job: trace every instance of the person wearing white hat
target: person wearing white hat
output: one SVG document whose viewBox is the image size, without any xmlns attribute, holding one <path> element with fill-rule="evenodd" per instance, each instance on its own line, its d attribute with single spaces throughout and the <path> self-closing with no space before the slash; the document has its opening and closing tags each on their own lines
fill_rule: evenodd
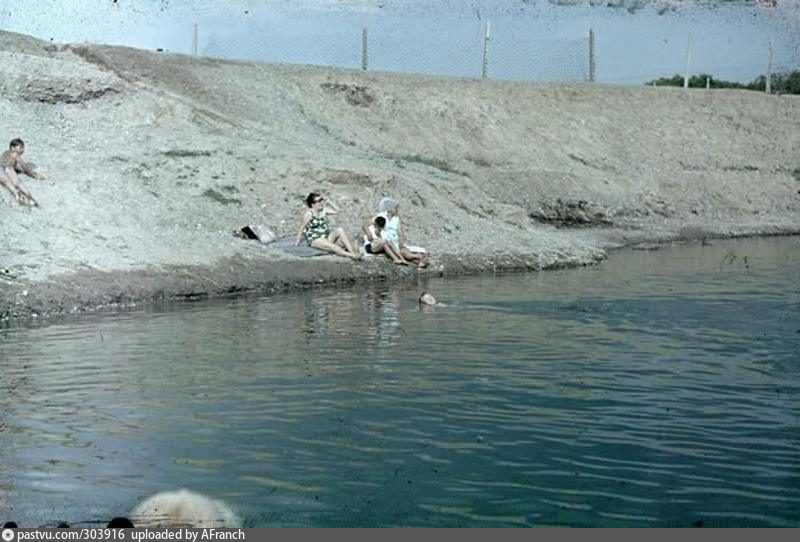
<svg viewBox="0 0 800 542">
<path fill-rule="evenodd" d="M 395 199 L 390 197 L 384 197 L 379 201 L 378 208 L 378 213 L 385 213 L 391 209 L 395 209 L 399 206 L 399 202 Z"/>
<path fill-rule="evenodd" d="M 422 268 L 427 267 L 429 255 L 427 251 L 418 247 L 411 247 L 406 244 L 405 230 L 399 216 L 399 201 L 390 197 L 383 197 L 378 204 L 378 215 L 372 217 L 363 227 L 367 240 L 372 241 L 370 227 L 378 216 L 385 218 L 385 225 L 381 232 L 381 237 L 386 241 L 391 242 L 395 249 L 395 252 L 404 260 L 415 263 L 418 268 Z"/>
</svg>

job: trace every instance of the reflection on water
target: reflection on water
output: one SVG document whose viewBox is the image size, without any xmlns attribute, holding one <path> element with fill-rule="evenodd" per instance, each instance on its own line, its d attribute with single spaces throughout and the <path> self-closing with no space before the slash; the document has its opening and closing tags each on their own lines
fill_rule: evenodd
<svg viewBox="0 0 800 542">
<path fill-rule="evenodd" d="M 0 518 L 24 525 L 103 523 L 155 491 L 186 487 L 229 502 L 250 526 L 692 526 L 798 526 L 800 493 L 800 242 L 799 238 L 749 240 L 617 254 L 598 267 L 541 273 L 449 279 L 421 277 L 419 284 L 328 289 L 256 299 L 190 304 L 76 319 L 42 327 L 6 329 L 0 332 Z M 420 312 L 416 298 L 423 287 L 451 306 Z"/>
</svg>

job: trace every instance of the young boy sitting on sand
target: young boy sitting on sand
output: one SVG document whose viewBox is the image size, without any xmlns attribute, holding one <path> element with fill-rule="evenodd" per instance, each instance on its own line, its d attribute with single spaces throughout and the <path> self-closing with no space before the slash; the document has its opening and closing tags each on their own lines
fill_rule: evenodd
<svg viewBox="0 0 800 542">
<path fill-rule="evenodd" d="M 395 264 L 402 265 L 408 265 L 409 262 L 402 257 L 392 243 L 386 240 L 383 235 L 386 224 L 386 218 L 379 215 L 374 218 L 372 224 L 367 223 L 364 228 L 367 241 L 364 246 L 365 253 L 374 254 L 385 253 Z"/>
<path fill-rule="evenodd" d="M 368 228 L 378 217 L 383 218 L 385 222 L 382 231 L 381 238 L 388 243 L 392 247 L 399 258 L 408 263 L 414 263 L 420 268 L 427 267 L 429 254 L 421 248 L 422 252 L 416 252 L 411 250 L 405 241 L 405 231 L 398 215 L 399 201 L 389 197 L 385 197 L 380 200 L 378 207 L 379 213 L 364 226 L 364 230 L 370 240 Z"/>
<path fill-rule="evenodd" d="M 44 177 L 36 172 L 27 164 L 21 159 L 25 149 L 24 143 L 20 138 L 16 138 L 10 141 L 9 149 L 0 156 L 0 183 L 9 190 L 19 204 L 31 206 L 39 206 L 27 189 L 21 183 L 18 177 L 18 173 L 23 173 L 35 179 L 44 179 Z"/>
</svg>

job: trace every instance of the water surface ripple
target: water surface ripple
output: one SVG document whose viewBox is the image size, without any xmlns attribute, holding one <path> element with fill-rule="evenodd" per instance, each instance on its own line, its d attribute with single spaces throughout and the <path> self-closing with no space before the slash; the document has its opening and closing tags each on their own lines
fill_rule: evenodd
<svg viewBox="0 0 800 542">
<path fill-rule="evenodd" d="M 693 526 L 800 526 L 800 238 L 774 238 L 617 253 L 600 266 L 574 270 L 450 279 L 421 276 L 418 284 L 324 289 L 289 295 L 178 305 L 70 319 L 51 324 L 0 329 L 0 518 L 24 525 L 97 524 L 128 511 L 140 498 L 161 490 L 187 487 L 230 502 L 251 526 Z M 424 287 L 450 305 L 420 312 L 415 299 Z"/>
</svg>

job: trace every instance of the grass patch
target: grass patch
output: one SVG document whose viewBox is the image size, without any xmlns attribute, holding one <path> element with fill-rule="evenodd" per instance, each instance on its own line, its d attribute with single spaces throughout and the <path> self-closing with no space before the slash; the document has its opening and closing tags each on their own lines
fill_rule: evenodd
<svg viewBox="0 0 800 542">
<path fill-rule="evenodd" d="M 343 93 L 347 103 L 354 106 L 369 107 L 375 100 L 375 96 L 370 93 L 367 87 L 358 85 L 352 85 L 337 83 L 322 83 L 321 88 L 330 93 Z"/>
<path fill-rule="evenodd" d="M 201 150 L 175 149 L 172 149 L 164 152 L 164 156 L 173 157 L 206 157 L 211 156 L 211 151 Z"/>
<path fill-rule="evenodd" d="M 409 162 L 413 162 L 436 168 L 443 171 L 460 175 L 467 176 L 466 173 L 455 169 L 447 162 L 441 159 L 427 157 L 419 155 L 408 155 L 400 157 L 400 159 Z"/>
<path fill-rule="evenodd" d="M 233 204 L 241 204 L 241 200 L 234 198 L 228 198 L 219 192 L 215 190 L 211 189 L 206 189 L 202 194 L 203 196 L 213 200 L 219 203 L 224 205 Z"/>
<path fill-rule="evenodd" d="M 749 172 L 758 171 L 758 167 L 749 165 L 745 165 L 743 166 L 726 166 L 722 168 L 725 171 L 745 172 Z"/>
<path fill-rule="evenodd" d="M 492 165 L 489 161 L 482 157 L 466 156 L 466 160 L 478 166 L 483 167 L 489 167 Z"/>
</svg>

